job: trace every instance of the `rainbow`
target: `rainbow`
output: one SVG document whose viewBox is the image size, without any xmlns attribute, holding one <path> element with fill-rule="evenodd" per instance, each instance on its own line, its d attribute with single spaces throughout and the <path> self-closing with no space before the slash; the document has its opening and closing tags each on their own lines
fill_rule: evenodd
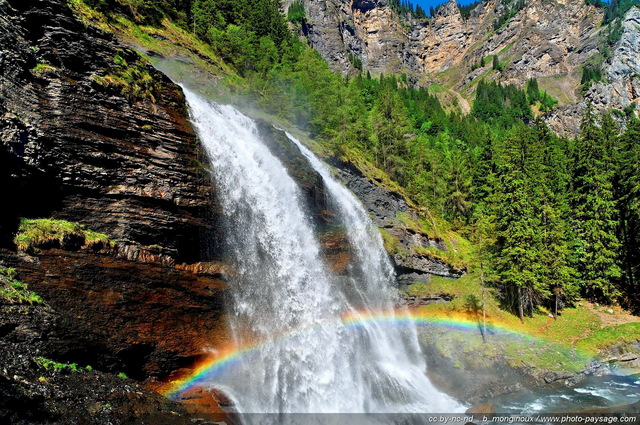
<svg viewBox="0 0 640 425">
<path fill-rule="evenodd" d="M 450 315 L 423 315 L 406 311 L 398 312 L 394 311 L 376 312 L 367 311 L 350 313 L 337 320 L 309 328 L 300 329 L 287 333 L 267 342 L 262 341 L 242 346 L 234 346 L 220 350 L 212 350 L 206 360 L 197 365 L 189 375 L 170 382 L 168 388 L 163 392 L 167 397 L 175 399 L 182 393 L 200 385 L 204 382 L 213 380 L 224 371 L 246 360 L 249 356 L 257 353 L 268 344 L 278 344 L 288 339 L 315 332 L 327 327 L 341 324 L 350 329 L 360 329 L 371 323 L 386 326 L 407 326 L 414 325 L 419 326 L 436 325 L 456 330 L 471 332 L 480 332 L 480 325 L 478 320 L 471 320 L 465 315 L 454 316 Z M 487 324 L 487 333 L 495 334 L 500 333 L 513 335 L 522 338 L 533 340 L 530 335 L 516 332 L 506 327 L 493 322 Z"/>
</svg>

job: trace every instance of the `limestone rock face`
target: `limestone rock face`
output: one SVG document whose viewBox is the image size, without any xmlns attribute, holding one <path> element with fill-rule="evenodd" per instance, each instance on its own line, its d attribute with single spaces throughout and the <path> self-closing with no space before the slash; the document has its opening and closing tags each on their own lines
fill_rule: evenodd
<svg viewBox="0 0 640 425">
<path fill-rule="evenodd" d="M 552 129 L 561 134 L 574 135 L 578 130 L 585 99 L 593 103 L 596 110 L 625 108 L 639 100 L 638 53 L 638 8 L 631 8 L 622 24 L 623 36 L 613 49 L 612 59 L 607 62 L 603 73 L 607 80 L 593 86 L 583 98 L 580 88 L 583 65 L 603 54 L 605 31 L 601 26 L 603 10 L 580 1 L 562 0 L 554 2 L 530 0 L 496 31 L 493 26 L 496 19 L 510 12 L 514 2 L 505 5 L 501 0 L 488 0 L 475 8 L 467 19 L 463 18 L 455 0 L 450 1 L 439 8 L 435 16 L 423 20 L 399 18 L 385 0 L 304 0 L 307 22 L 300 31 L 329 63 L 333 69 L 346 73 L 355 71 L 347 56 L 354 55 L 361 59 L 364 69 L 375 75 L 381 73 L 406 73 L 412 83 L 425 86 L 434 83 L 445 86 L 449 100 L 456 99 L 463 113 L 468 113 L 477 82 L 481 79 L 496 80 L 521 86 L 530 78 L 538 78 L 539 86 L 559 101 L 559 107 L 545 118 Z M 492 56 L 497 56 L 503 67 L 503 71 L 492 70 Z M 484 67 L 470 68 L 479 64 L 482 58 L 486 58 Z M 285 10 L 292 1 L 284 1 Z"/>
<path fill-rule="evenodd" d="M 605 65 L 603 74 L 608 81 L 594 84 L 584 98 L 591 102 L 596 109 L 623 109 L 633 103 L 640 110 L 640 9 L 633 7 L 627 13 L 622 22 L 622 34 L 620 39 L 617 43 L 610 59 Z"/>
<path fill-rule="evenodd" d="M 416 78 L 426 73 L 442 72 L 454 66 L 467 66 L 489 55 L 509 56 L 514 65 L 508 70 L 509 77 L 517 78 L 554 75 L 568 72 L 595 47 L 588 41 L 602 17 L 600 10 L 580 2 L 564 1 L 552 3 L 535 0 L 531 1 L 502 27 L 494 32 L 493 25 L 496 18 L 510 9 L 498 0 L 490 0 L 478 6 L 467 20 L 463 18 L 455 0 L 451 0 L 438 9 L 436 15 L 426 20 L 410 20 L 403 23 L 384 0 L 356 1 L 306 0 L 304 4 L 308 19 L 309 41 L 334 67 L 344 72 L 350 71 L 350 66 L 342 57 L 349 53 L 359 56 L 366 68 L 372 72 L 409 72 Z"/>
<path fill-rule="evenodd" d="M 300 30 L 307 37 L 312 46 L 328 61 L 331 67 L 344 73 L 352 71 L 353 67 L 348 58 L 349 53 L 361 58 L 365 68 L 373 73 L 388 72 L 397 72 L 406 62 L 406 49 L 408 45 L 408 39 L 403 26 L 396 18 L 386 0 L 306 0 L 304 3 L 307 21 Z M 292 0 L 282 2 L 285 9 L 291 4 Z"/>
<path fill-rule="evenodd" d="M 627 13 L 622 21 L 622 34 L 619 41 L 615 45 L 610 59 L 604 63 L 602 73 L 605 80 L 592 84 L 585 94 L 583 99 L 552 112 L 545 120 L 556 133 L 574 135 L 579 132 L 580 120 L 587 102 L 591 103 L 595 111 L 616 110 L 626 114 L 629 109 L 638 116 L 640 109 L 640 9 L 633 7 Z"/>
</svg>

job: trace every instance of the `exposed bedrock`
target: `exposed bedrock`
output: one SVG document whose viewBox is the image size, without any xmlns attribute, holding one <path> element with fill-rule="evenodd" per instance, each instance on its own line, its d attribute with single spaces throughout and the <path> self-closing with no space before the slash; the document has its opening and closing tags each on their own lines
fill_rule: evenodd
<svg viewBox="0 0 640 425">
<path fill-rule="evenodd" d="M 64 0 L 0 0 L 0 182 L 6 203 L 0 211 L 0 267 L 16 267 L 18 277 L 43 299 L 46 306 L 30 308 L 0 299 L 0 343 L 3 356 L 0 380 L 0 398 L 13 401 L 10 407 L 30 403 L 47 413 L 44 417 L 55 422 L 55 411 L 72 418 L 64 409 L 69 397 L 82 390 L 82 385 L 110 385 L 114 394 L 139 393 L 137 404 L 149 402 L 155 407 L 126 409 L 122 404 L 135 403 L 125 398 L 108 402 L 127 413 L 143 415 L 143 409 L 166 410 L 168 416 L 176 406 L 130 382 L 128 390 L 112 375 L 121 372 L 137 380 L 156 380 L 189 366 L 203 355 L 207 346 L 224 345 L 227 337 L 223 312 L 225 285 L 219 264 L 221 234 L 213 184 L 190 122 L 181 89 L 110 35 L 77 20 Z M 65 245 L 66 250 L 43 247 L 30 254 L 17 253 L 12 242 L 21 218 L 55 218 L 82 224 L 106 235 L 117 243 L 109 252 L 94 252 Z M 38 374 L 45 374 L 33 363 L 36 356 L 93 367 L 100 376 L 37 384 Z M 102 408 L 76 403 L 78 416 L 100 412 L 106 403 L 100 388 L 85 388 L 88 399 L 103 403 Z M 49 392 L 53 391 L 42 406 L 33 401 Z M 0 417 L 4 417 L 5 406 L 0 404 Z M 161 423 L 180 423 L 169 418 Z M 26 423 L 40 422 L 35 416 Z"/>
</svg>

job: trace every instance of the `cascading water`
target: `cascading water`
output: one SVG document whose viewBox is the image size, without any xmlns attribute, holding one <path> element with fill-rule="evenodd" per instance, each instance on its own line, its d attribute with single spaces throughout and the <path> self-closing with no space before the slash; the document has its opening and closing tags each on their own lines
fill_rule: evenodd
<svg viewBox="0 0 640 425">
<path fill-rule="evenodd" d="M 254 122 L 231 107 L 210 103 L 185 89 L 195 127 L 209 155 L 217 189 L 227 223 L 227 242 L 235 271 L 230 277 L 233 302 L 230 323 L 240 346 L 249 338 L 262 341 L 259 352 L 246 361 L 219 375 L 211 385 L 224 389 L 235 399 L 238 411 L 256 413 L 290 412 L 339 413 L 386 412 L 454 412 L 463 409 L 457 402 L 436 390 L 427 378 L 415 331 L 412 327 L 390 327 L 377 320 L 362 321 L 363 325 L 355 329 L 348 327 L 342 319 L 346 315 L 356 316 L 383 311 L 393 315 L 394 295 L 391 289 L 393 270 L 383 250 L 380 237 L 364 210 L 351 193 L 333 179 L 327 168 L 295 138 L 289 136 L 324 180 L 330 199 L 338 211 L 353 251 L 353 260 L 347 278 L 333 275 L 323 262 L 320 245 L 302 201 L 300 190 L 280 162 L 261 141 Z"/>
</svg>

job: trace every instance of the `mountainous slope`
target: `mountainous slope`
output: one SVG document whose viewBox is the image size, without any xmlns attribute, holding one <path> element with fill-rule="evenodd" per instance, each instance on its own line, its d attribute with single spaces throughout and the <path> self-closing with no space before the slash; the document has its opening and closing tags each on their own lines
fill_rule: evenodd
<svg viewBox="0 0 640 425">
<path fill-rule="evenodd" d="M 604 10 L 581 1 L 564 0 L 551 2 L 538 0 L 524 2 L 521 9 L 513 2 L 490 0 L 479 4 L 465 20 L 454 0 L 437 9 L 435 16 L 424 20 L 406 20 L 394 12 L 386 0 L 348 1 L 321 0 L 304 2 L 308 20 L 299 29 L 335 70 L 347 73 L 354 71 L 348 55 L 358 56 L 365 70 L 373 74 L 406 73 L 412 81 L 424 86 L 435 84 L 444 86 L 447 90 L 438 96 L 450 103 L 457 102 L 463 112 L 468 112 L 479 79 L 496 80 L 521 86 L 530 78 L 537 78 L 541 88 L 559 101 L 560 109 L 547 119 L 552 127 L 558 133 L 575 134 L 583 106 L 581 88 L 582 68 L 589 63 L 601 63 L 608 48 L 605 40 L 610 28 L 601 25 Z M 638 39 L 639 31 L 636 22 L 638 10 L 634 8 L 624 18 L 622 37 L 617 41 L 604 65 L 608 81 L 601 82 L 587 92 L 585 98 L 598 109 L 623 109 L 631 103 L 638 103 L 637 86 L 640 82 L 634 64 L 640 63 L 640 48 L 631 41 Z M 492 56 L 497 56 L 501 71 L 492 68 Z M 496 29 L 494 23 L 503 17 L 511 17 Z M 292 1 L 285 1 L 285 7 Z"/>
</svg>

